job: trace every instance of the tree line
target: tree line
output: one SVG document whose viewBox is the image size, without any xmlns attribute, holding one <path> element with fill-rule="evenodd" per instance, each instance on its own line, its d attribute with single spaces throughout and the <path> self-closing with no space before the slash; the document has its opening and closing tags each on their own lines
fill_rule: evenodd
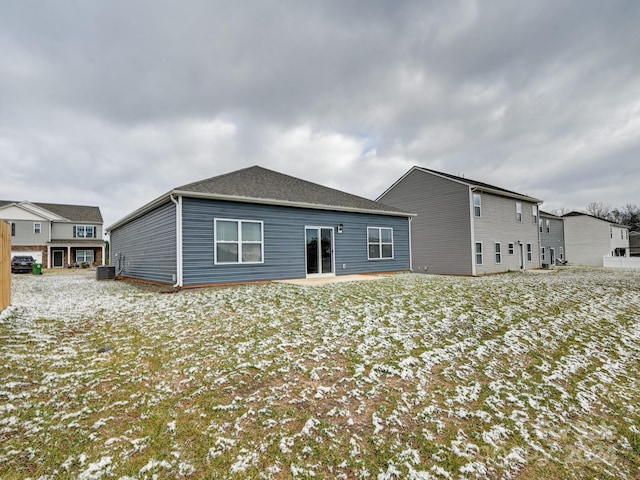
<svg viewBox="0 0 640 480">
<path fill-rule="evenodd" d="M 592 202 L 587 205 L 585 213 L 610 222 L 628 226 L 630 227 L 630 231 L 640 231 L 640 208 L 634 204 L 626 204 L 623 208 L 613 207 L 602 202 Z M 571 211 L 562 207 L 551 212 L 555 215 L 561 216 Z"/>
</svg>

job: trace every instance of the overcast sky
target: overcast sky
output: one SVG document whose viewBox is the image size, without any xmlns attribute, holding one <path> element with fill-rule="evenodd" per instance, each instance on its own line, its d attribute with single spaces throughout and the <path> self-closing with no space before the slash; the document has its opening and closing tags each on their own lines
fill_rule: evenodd
<svg viewBox="0 0 640 480">
<path fill-rule="evenodd" d="M 640 2 L 636 0 L 434 1 L 286 1 L 62 0 L 58 1 L 0 0 L 0 199 L 99 205 L 107 225 L 175 187 L 254 164 L 373 199 L 415 165 L 464 176 L 543 199 L 543 209 L 583 209 L 593 200 L 614 206 L 640 202 Z"/>
</svg>

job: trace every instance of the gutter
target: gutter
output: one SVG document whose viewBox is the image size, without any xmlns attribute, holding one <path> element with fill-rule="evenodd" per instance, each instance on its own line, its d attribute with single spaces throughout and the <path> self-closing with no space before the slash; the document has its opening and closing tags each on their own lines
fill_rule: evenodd
<svg viewBox="0 0 640 480">
<path fill-rule="evenodd" d="M 178 196 L 177 201 L 171 193 L 168 198 L 176 205 L 176 282 L 173 286 L 173 288 L 179 288 L 183 286 L 183 266 L 182 262 L 183 252 L 182 223 L 182 196 Z"/>
</svg>

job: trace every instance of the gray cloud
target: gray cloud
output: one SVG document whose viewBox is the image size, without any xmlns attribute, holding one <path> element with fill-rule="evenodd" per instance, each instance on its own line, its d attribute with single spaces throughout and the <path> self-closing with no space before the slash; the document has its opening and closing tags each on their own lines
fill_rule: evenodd
<svg viewBox="0 0 640 480">
<path fill-rule="evenodd" d="M 8 198 L 100 204 L 108 223 L 179 184 L 255 164 L 374 198 L 414 164 L 465 175 L 543 198 L 550 208 L 581 208 L 593 200 L 612 204 L 639 203 L 637 183 L 640 142 L 640 4 L 633 1 L 564 1 L 512 2 L 508 0 L 440 2 L 285 2 L 137 1 L 78 2 L 23 1 L 4 5 L 0 23 L 0 160 L 4 181 L 0 197 Z"/>
</svg>

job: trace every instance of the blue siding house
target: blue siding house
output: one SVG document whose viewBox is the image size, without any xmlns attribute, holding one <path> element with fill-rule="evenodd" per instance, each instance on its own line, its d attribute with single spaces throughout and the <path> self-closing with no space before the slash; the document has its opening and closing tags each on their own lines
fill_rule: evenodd
<svg viewBox="0 0 640 480">
<path fill-rule="evenodd" d="M 175 188 L 109 226 L 111 265 L 115 266 L 117 276 L 185 287 L 336 275 L 406 271 L 411 269 L 410 246 L 410 223 L 413 215 L 393 207 L 266 169 L 255 166 Z"/>
</svg>

